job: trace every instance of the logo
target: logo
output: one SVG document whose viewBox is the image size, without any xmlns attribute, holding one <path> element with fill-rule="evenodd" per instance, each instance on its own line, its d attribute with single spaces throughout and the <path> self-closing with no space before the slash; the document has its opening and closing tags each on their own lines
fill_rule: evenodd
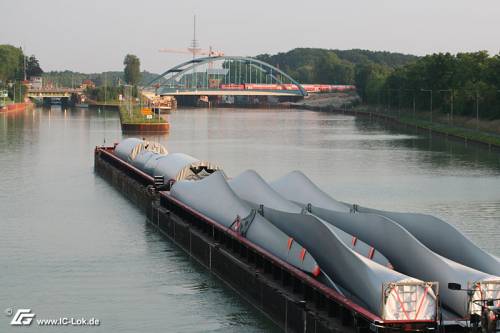
<svg viewBox="0 0 500 333">
<path fill-rule="evenodd" d="M 35 316 L 35 314 L 31 312 L 31 309 L 18 309 L 12 320 L 10 324 L 13 326 L 27 326 L 31 325 L 32 321 Z"/>
</svg>

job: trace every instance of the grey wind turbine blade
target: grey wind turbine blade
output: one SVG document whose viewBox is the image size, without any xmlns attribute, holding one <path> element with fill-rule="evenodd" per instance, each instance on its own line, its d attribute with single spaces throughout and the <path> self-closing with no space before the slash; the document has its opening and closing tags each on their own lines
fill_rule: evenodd
<svg viewBox="0 0 500 333">
<path fill-rule="evenodd" d="M 300 203 L 305 203 L 314 202 L 316 206 L 329 209 L 346 212 L 350 212 L 350 207 L 343 203 L 335 200 L 323 191 L 300 171 L 293 171 L 274 181 L 269 183 L 271 187 L 288 200 Z"/>
<path fill-rule="evenodd" d="M 458 314 L 464 316 L 468 316 L 468 294 L 449 290 L 445 287 L 450 282 L 457 282 L 465 286 L 472 283 L 496 278 L 488 274 L 454 262 L 435 253 L 429 249 L 404 228 L 395 222 L 383 216 L 365 213 L 343 213 L 312 206 L 312 212 L 326 221 L 376 246 L 389 258 L 395 269 L 405 274 L 424 280 L 438 281 L 441 287 L 440 293 L 443 304 Z"/>
<path fill-rule="evenodd" d="M 277 192 L 257 173 L 253 170 L 246 170 L 239 175 L 228 181 L 228 183 L 238 196 L 251 204 L 254 208 L 258 209 L 260 204 L 273 209 L 286 212 L 302 214 L 303 208 L 296 204 L 291 202 L 282 196 Z M 330 224 L 326 224 L 329 229 L 342 241 L 350 248 L 356 252 L 381 264 L 388 267 L 392 267 L 389 261 L 383 254 L 376 250 L 371 246 L 340 229 Z"/>
<path fill-rule="evenodd" d="M 436 315 L 436 296 L 429 284 L 385 267 L 358 254 L 347 247 L 327 226 L 311 215 L 296 214 L 283 212 L 263 207 L 263 215 L 275 225 L 282 230 L 305 245 L 320 264 L 324 272 L 336 283 L 364 301 L 371 311 L 377 314 L 386 320 L 434 320 Z M 402 304 L 401 300 L 405 298 L 403 294 L 404 290 L 411 290 L 413 295 L 409 301 Z"/>
<path fill-rule="evenodd" d="M 257 214 L 253 214 L 254 210 L 237 196 L 228 185 L 224 175 L 220 171 L 216 172 L 201 180 L 193 181 L 178 181 L 171 187 L 171 195 L 197 211 L 226 227 L 239 232 L 246 225 L 244 236 L 253 243 L 283 260 L 300 269 L 315 276 L 320 275 L 320 268 L 309 252 L 298 243 L 290 241 L 290 237 L 277 228 L 263 217 Z M 240 225 L 238 218 L 242 221 Z"/>
<path fill-rule="evenodd" d="M 411 233 L 424 244 L 433 251 L 449 259 L 478 270 L 495 275 L 500 276 L 500 259 L 481 249 L 468 238 L 453 226 L 446 222 L 433 216 L 424 214 L 391 212 L 361 207 L 357 207 L 359 211 L 369 213 L 378 214 L 389 218 L 401 225 Z"/>
</svg>

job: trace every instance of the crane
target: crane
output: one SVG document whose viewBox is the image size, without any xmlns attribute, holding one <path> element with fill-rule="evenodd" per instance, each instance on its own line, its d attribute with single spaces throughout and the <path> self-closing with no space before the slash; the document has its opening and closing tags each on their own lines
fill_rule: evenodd
<svg viewBox="0 0 500 333">
<path fill-rule="evenodd" d="M 186 54 L 192 54 L 193 59 L 198 55 L 207 55 L 210 57 L 215 57 L 224 56 L 224 51 L 213 50 L 210 45 L 209 50 L 204 50 L 198 47 L 198 41 L 196 37 L 196 15 L 194 15 L 193 28 L 193 38 L 190 47 L 185 49 L 181 49 L 163 48 L 158 51 L 161 52 L 167 53 Z"/>
<path fill-rule="evenodd" d="M 224 52 L 219 50 L 213 50 L 211 46 L 210 46 L 208 50 L 206 50 L 199 48 L 195 48 L 191 47 L 183 49 L 167 48 L 163 48 L 159 49 L 159 52 L 167 53 L 184 54 L 193 54 L 193 58 L 197 55 L 206 55 L 210 57 L 215 57 L 224 56 Z"/>
</svg>

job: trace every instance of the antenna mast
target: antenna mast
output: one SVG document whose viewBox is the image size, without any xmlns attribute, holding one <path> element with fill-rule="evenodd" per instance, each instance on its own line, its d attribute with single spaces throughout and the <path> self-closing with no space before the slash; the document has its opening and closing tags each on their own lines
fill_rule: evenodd
<svg viewBox="0 0 500 333">
<path fill-rule="evenodd" d="M 199 47 L 198 41 L 196 38 L 196 15 L 194 15 L 193 26 L 193 39 L 191 43 L 191 44 L 193 59 L 195 58 L 198 51 L 198 45 Z"/>
</svg>

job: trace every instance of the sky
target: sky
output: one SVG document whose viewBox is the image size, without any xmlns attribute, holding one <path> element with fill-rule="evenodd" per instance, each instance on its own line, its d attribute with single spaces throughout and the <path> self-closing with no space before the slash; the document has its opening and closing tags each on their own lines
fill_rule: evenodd
<svg viewBox="0 0 500 333">
<path fill-rule="evenodd" d="M 230 55 L 253 56 L 258 54 L 284 52 L 297 47 L 313 47 L 333 49 L 350 49 L 355 48 L 390 51 L 421 55 L 437 52 L 458 52 L 486 50 L 493 54 L 500 53 L 500 0 L 307 0 L 266 0 L 239 1 L 235 0 L 178 0 L 0 0 L 0 43 L 24 47 L 25 53 L 36 55 L 44 71 L 57 70 L 72 70 L 88 73 L 123 69 L 123 59 L 128 52 L 140 57 L 142 69 L 159 73 L 189 58 L 189 55 L 159 53 L 160 48 L 184 49 L 188 47 L 193 37 L 193 16 L 197 15 L 197 38 L 201 47 L 207 49 L 211 46 Z"/>
</svg>

